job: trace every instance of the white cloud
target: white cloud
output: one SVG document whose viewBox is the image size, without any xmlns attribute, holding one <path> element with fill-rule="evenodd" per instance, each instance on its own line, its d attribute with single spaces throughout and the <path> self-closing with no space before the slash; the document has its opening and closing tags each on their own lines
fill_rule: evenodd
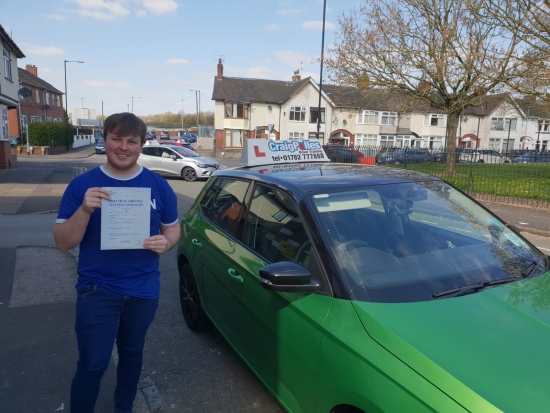
<svg viewBox="0 0 550 413">
<path fill-rule="evenodd" d="M 302 24 L 302 28 L 306 29 L 315 30 L 322 30 L 322 21 L 307 21 Z M 335 27 L 333 23 L 326 21 L 325 24 L 325 29 L 332 29 Z"/>
<path fill-rule="evenodd" d="M 64 50 L 58 47 L 54 46 L 47 46 L 35 45 L 27 43 L 22 43 L 20 46 L 25 55 L 30 56 L 38 55 L 41 56 L 50 56 L 61 55 L 66 54 Z"/>
<path fill-rule="evenodd" d="M 141 2 L 144 7 L 151 12 L 157 14 L 164 14 L 173 12 L 177 10 L 178 4 L 173 0 L 142 0 Z"/>
<path fill-rule="evenodd" d="M 50 15 L 46 15 L 46 18 L 54 20 L 65 20 L 66 18 L 67 17 L 57 14 L 54 14 Z"/>
<path fill-rule="evenodd" d="M 145 17 L 147 14 L 145 10 L 138 10 L 136 13 L 137 16 L 140 17 Z"/>
<path fill-rule="evenodd" d="M 301 9 L 284 9 L 277 11 L 277 14 L 280 15 L 288 15 L 300 13 L 303 10 Z"/>
<path fill-rule="evenodd" d="M 133 87 L 128 82 L 122 81 L 118 82 L 114 82 L 98 80 L 89 80 L 84 82 L 85 85 L 94 88 L 99 88 L 122 89 L 127 89 Z"/>
<path fill-rule="evenodd" d="M 66 1 L 77 4 L 80 8 L 77 12 L 82 16 L 95 18 L 110 21 L 114 20 L 119 17 L 128 15 L 131 12 L 122 5 L 123 0 L 104 1 L 105 0 L 66 0 Z"/>
<path fill-rule="evenodd" d="M 172 59 L 167 59 L 166 62 L 168 64 L 181 64 L 185 65 L 190 64 L 190 61 L 187 60 L 182 58 L 170 58 Z"/>
<path fill-rule="evenodd" d="M 266 25 L 265 30 L 271 31 L 280 29 L 278 28 L 280 27 L 276 24 L 272 24 L 267 26 Z"/>
</svg>

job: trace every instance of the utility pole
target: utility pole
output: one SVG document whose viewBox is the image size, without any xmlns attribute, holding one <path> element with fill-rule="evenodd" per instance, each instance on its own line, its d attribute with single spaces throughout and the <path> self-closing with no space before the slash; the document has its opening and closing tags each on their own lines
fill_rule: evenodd
<svg viewBox="0 0 550 413">
<path fill-rule="evenodd" d="M 181 124 L 182 132 L 184 127 L 184 123 L 183 114 L 184 114 L 183 109 L 183 101 L 184 101 L 182 98 L 181 103 L 182 101 L 181 117 Z"/>
<path fill-rule="evenodd" d="M 104 118 L 103 105 L 103 100 L 102 103 L 102 126 L 104 122 Z"/>
</svg>

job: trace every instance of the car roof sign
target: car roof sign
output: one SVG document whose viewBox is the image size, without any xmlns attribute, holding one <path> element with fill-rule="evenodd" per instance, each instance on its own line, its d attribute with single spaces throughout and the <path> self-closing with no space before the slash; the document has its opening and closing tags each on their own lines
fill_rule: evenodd
<svg viewBox="0 0 550 413">
<path fill-rule="evenodd" d="M 252 139 L 247 139 L 245 143 L 238 166 L 254 166 L 293 163 L 330 162 L 319 140 L 315 139 L 286 141 L 280 140 Z"/>
</svg>

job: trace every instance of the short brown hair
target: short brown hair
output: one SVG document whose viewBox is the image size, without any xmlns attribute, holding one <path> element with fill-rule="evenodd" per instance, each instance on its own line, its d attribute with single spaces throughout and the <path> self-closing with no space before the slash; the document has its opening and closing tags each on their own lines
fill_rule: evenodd
<svg viewBox="0 0 550 413">
<path fill-rule="evenodd" d="M 103 134 L 106 140 L 108 133 L 115 134 L 119 136 L 139 136 L 141 139 L 141 144 L 144 145 L 146 141 L 145 136 L 147 127 L 143 121 L 132 113 L 125 112 L 121 113 L 116 113 L 108 116 L 104 123 Z"/>
</svg>

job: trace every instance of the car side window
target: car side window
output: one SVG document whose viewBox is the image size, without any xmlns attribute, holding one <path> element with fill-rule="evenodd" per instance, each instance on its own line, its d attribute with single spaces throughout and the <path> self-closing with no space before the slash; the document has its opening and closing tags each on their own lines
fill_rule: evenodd
<svg viewBox="0 0 550 413">
<path fill-rule="evenodd" d="M 201 208 L 204 216 L 209 220 L 231 235 L 237 237 L 239 231 L 242 227 L 243 219 L 243 209 L 244 199 L 250 182 L 246 181 L 222 178 L 224 179 L 218 179 L 208 191 L 201 202 Z"/>
<path fill-rule="evenodd" d="M 307 268 L 310 260 L 311 245 L 301 218 L 298 213 L 298 204 L 286 193 L 264 185 L 257 184 L 251 201 L 243 235 L 243 242 L 271 263 L 283 261 L 293 261 Z"/>
<path fill-rule="evenodd" d="M 142 152 L 143 154 L 151 156 L 158 156 L 158 148 L 154 147 L 143 147 Z"/>
</svg>

